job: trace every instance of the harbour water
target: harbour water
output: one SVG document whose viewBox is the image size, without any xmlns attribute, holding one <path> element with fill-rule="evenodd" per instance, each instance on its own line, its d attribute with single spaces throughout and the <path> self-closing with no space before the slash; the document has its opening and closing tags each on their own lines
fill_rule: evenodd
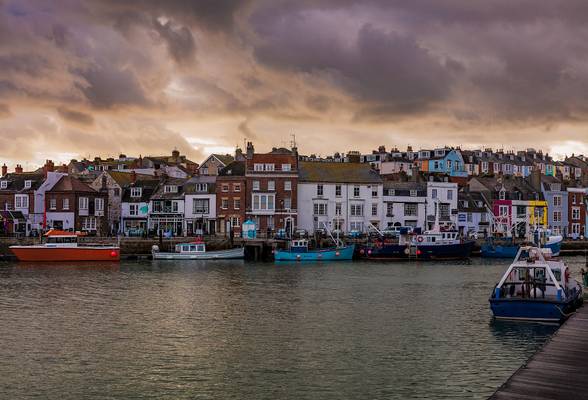
<svg viewBox="0 0 588 400">
<path fill-rule="evenodd" d="M 509 261 L 475 259 L 461 263 L 390 263 L 344 262 L 325 264 L 280 265 L 235 261 L 201 262 L 124 262 L 119 265 L 66 265 L 0 264 L 0 397 L 10 399 L 357 399 L 388 399 L 487 398 L 501 384 L 557 330 L 556 326 L 529 324 L 492 323 L 487 300 L 493 286 Z M 569 258 L 577 277 L 584 258 Z"/>
</svg>

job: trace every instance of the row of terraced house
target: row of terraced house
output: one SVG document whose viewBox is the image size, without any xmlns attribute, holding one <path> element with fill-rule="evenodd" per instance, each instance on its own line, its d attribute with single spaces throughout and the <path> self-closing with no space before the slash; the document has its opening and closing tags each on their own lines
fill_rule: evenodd
<svg viewBox="0 0 588 400">
<path fill-rule="evenodd" d="M 128 157 L 122 153 L 118 158 L 72 160 L 67 164 L 56 166 L 49 160 L 37 171 L 25 172 L 19 164 L 10 174 L 4 165 L 0 182 L 0 235 L 36 235 L 49 228 L 83 231 L 98 235 L 234 235 L 238 236 L 245 220 L 253 221 L 260 233 L 273 235 L 281 229 L 288 233 L 298 228 L 310 232 L 327 229 L 344 233 L 386 229 L 406 226 L 430 229 L 437 218 L 443 226 L 454 225 L 467 235 L 487 235 L 493 232 L 525 236 L 537 227 L 544 227 L 572 238 L 586 236 L 588 159 L 575 155 L 556 162 L 549 155 L 532 149 L 516 152 L 443 148 L 413 151 L 387 150 L 382 146 L 368 155 L 352 152 L 325 157 L 300 155 L 297 148 L 275 148 L 268 152 L 256 152 L 252 143 L 248 143 L 244 153 L 238 148 L 234 154 L 211 154 L 199 165 L 175 150 L 168 156 Z"/>
</svg>

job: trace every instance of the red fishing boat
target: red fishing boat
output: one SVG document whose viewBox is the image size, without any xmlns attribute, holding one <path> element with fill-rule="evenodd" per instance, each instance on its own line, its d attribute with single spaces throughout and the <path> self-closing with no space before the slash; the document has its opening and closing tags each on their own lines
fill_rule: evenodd
<svg viewBox="0 0 588 400">
<path fill-rule="evenodd" d="M 85 235 L 78 233 L 51 229 L 44 235 L 46 239 L 45 243 L 34 245 L 22 245 L 10 246 L 11 251 L 15 254 L 19 261 L 45 262 L 50 261 L 116 261 L 120 260 L 120 249 L 118 246 L 94 244 L 82 244 L 78 242 L 78 238 Z"/>
</svg>

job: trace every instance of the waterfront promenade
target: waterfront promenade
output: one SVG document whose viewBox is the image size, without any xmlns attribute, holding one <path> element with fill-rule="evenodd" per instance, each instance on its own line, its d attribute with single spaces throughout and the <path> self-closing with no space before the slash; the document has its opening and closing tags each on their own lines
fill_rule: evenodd
<svg viewBox="0 0 588 400">
<path fill-rule="evenodd" d="M 498 400 L 514 399 L 523 400 L 588 399 L 588 370 L 586 366 L 588 362 L 588 307 L 584 306 L 564 324 L 542 348 L 525 364 L 514 373 L 490 398 Z"/>
</svg>

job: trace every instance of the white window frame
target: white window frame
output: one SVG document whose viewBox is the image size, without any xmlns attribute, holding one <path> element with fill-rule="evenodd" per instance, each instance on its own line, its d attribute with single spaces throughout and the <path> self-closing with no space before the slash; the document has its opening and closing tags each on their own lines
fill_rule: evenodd
<svg viewBox="0 0 588 400">
<path fill-rule="evenodd" d="M 284 191 L 291 191 L 292 189 L 292 182 L 290 181 L 284 181 Z"/>
<path fill-rule="evenodd" d="M 79 197 L 79 210 L 88 210 L 89 208 L 89 201 L 88 197 Z"/>
<path fill-rule="evenodd" d="M 140 187 L 132 187 L 130 191 L 130 196 L 134 198 L 140 198 L 142 195 L 142 188 Z"/>
<path fill-rule="evenodd" d="M 260 181 L 256 180 L 255 179 L 252 183 L 252 190 L 257 191 L 261 190 L 260 189 Z"/>
<path fill-rule="evenodd" d="M 282 164 L 281 168 L 282 170 L 282 171 L 286 172 L 290 172 L 291 170 L 291 164 L 287 163 L 289 164 Z"/>
<path fill-rule="evenodd" d="M 270 180 L 269 182 L 268 180 L 267 190 L 270 191 L 275 191 L 275 182 L 274 180 Z"/>
<path fill-rule="evenodd" d="M 68 210 L 70 209 L 69 198 L 63 198 L 62 203 L 62 209 L 64 210 Z"/>
</svg>

